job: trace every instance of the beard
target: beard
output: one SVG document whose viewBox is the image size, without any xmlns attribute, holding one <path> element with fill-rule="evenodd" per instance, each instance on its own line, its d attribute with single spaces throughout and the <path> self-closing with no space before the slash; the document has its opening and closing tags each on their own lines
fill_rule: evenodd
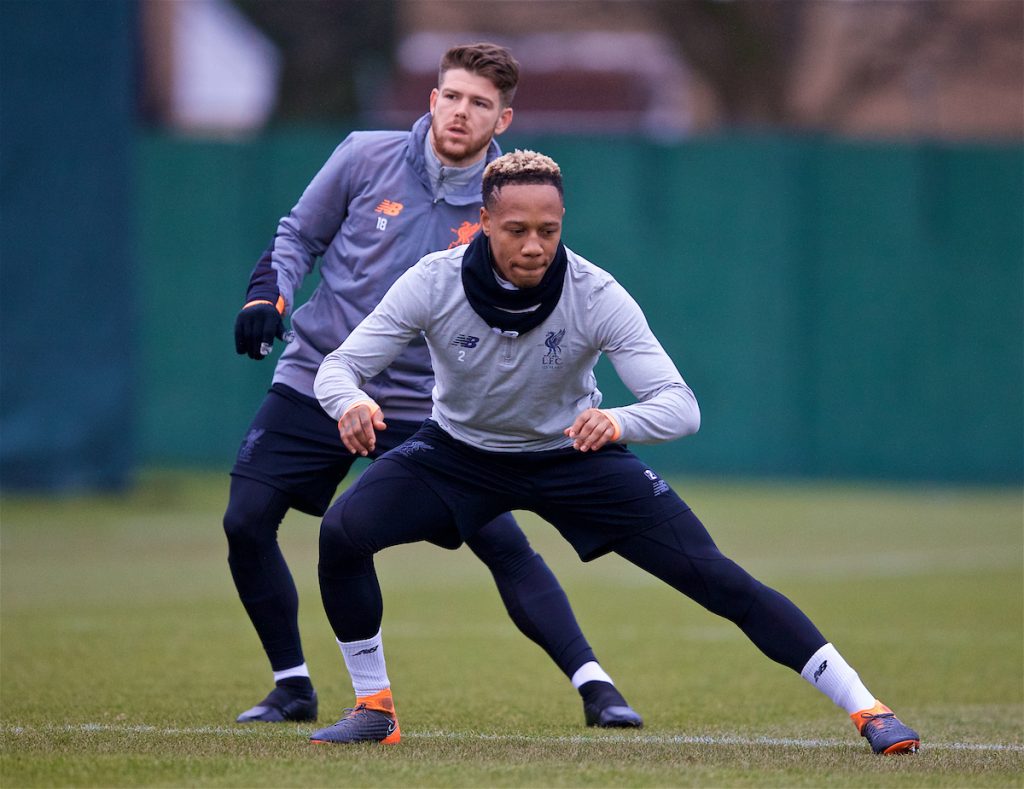
<svg viewBox="0 0 1024 789">
<path fill-rule="evenodd" d="M 432 124 L 431 129 L 431 140 L 436 154 L 445 162 L 451 162 L 446 166 L 465 166 L 479 158 L 487 148 L 492 138 L 493 133 L 484 134 L 475 136 L 468 135 L 452 136 L 444 129 Z"/>
</svg>

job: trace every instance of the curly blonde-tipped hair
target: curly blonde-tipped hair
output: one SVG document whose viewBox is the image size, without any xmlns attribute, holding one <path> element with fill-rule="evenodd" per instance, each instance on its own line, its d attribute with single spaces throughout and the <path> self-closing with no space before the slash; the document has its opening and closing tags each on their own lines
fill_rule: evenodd
<svg viewBox="0 0 1024 789">
<path fill-rule="evenodd" d="M 560 196 L 564 197 L 562 176 L 559 165 L 550 157 L 531 150 L 516 150 L 494 159 L 484 170 L 482 186 L 482 196 L 484 205 L 489 207 L 493 205 L 496 194 L 503 186 L 514 184 L 550 184 L 558 190 Z"/>
</svg>

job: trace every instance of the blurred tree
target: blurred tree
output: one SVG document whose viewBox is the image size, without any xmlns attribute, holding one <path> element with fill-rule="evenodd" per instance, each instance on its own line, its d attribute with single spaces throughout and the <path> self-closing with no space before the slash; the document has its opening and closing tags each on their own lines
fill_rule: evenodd
<svg viewBox="0 0 1024 789">
<path fill-rule="evenodd" d="M 281 50 L 284 61 L 279 100 L 275 120 L 328 121 L 357 116 L 364 109 L 372 105 L 380 83 L 390 78 L 396 37 L 396 0 L 233 0 L 236 6 L 252 20 Z"/>
<path fill-rule="evenodd" d="M 800 53 L 799 43 L 806 4 L 794 2 L 767 3 L 762 0 L 737 0 L 730 2 L 715 0 L 652 0 L 652 5 L 664 30 L 676 40 L 689 65 L 710 85 L 716 98 L 722 122 L 730 126 L 761 125 L 782 125 L 788 117 L 787 99 L 792 72 Z"/>
<path fill-rule="evenodd" d="M 680 53 L 705 87 L 707 106 L 698 121 L 698 126 L 765 126 L 794 129 L 824 129 L 858 133 L 1022 137 L 1024 5 L 1020 0 L 945 0 L 936 3 L 911 0 L 833 2 L 829 0 L 684 0 L 648 0 L 661 28 L 676 40 Z"/>
</svg>

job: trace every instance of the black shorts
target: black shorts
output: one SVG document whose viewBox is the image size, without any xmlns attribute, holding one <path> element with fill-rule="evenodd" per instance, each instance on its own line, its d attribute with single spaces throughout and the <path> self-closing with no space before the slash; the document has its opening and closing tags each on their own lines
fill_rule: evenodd
<svg viewBox="0 0 1024 789">
<path fill-rule="evenodd" d="M 658 525 L 690 508 L 654 471 L 625 447 L 612 443 L 595 452 L 582 453 L 571 448 L 538 452 L 512 453 L 484 452 L 454 439 L 430 419 L 408 441 L 383 455 L 363 476 L 357 488 L 345 495 L 387 496 L 385 479 L 397 463 L 430 488 L 448 507 L 463 541 L 500 513 L 516 509 L 532 511 L 555 526 L 585 562 L 610 551 L 618 541 Z M 396 517 L 416 518 L 416 502 L 387 502 Z M 381 477 L 381 486 L 372 485 L 375 477 Z M 381 493 L 370 493 L 370 488 L 379 488 Z"/>
<path fill-rule="evenodd" d="M 274 384 L 253 419 L 238 452 L 231 474 L 259 481 L 290 495 L 292 507 L 310 515 L 321 516 L 325 513 L 340 483 L 348 473 L 357 457 L 347 450 L 341 442 L 337 424 L 322 408 L 317 400 L 282 384 Z M 377 457 L 410 437 L 423 423 L 386 419 L 388 430 L 377 432 L 377 448 L 369 457 Z"/>
</svg>

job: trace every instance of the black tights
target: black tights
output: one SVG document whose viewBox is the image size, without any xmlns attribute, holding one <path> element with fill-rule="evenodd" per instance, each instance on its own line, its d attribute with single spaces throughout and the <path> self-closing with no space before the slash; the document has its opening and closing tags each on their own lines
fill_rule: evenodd
<svg viewBox="0 0 1024 789">
<path fill-rule="evenodd" d="M 298 593 L 277 539 L 277 531 L 290 505 L 290 497 L 272 487 L 247 478 L 232 477 L 230 501 L 223 523 L 229 546 L 228 562 L 239 596 L 258 634 L 275 672 L 304 663 L 298 624 Z M 592 649 L 582 633 L 563 590 L 541 556 L 535 552 L 511 515 L 506 512 L 487 524 L 467 544 L 490 570 L 511 619 L 522 633 L 543 648 L 569 678 L 582 664 L 595 659 Z M 349 616 L 347 627 L 335 627 L 336 636 L 345 642 L 372 637 L 380 626 L 383 607 L 371 559 L 359 558 L 340 550 L 340 601 L 331 608 L 343 607 Z M 419 507 L 431 507 L 437 500 L 433 493 L 416 490 L 414 495 Z M 344 581 L 346 573 L 356 576 L 349 584 Z"/>
<path fill-rule="evenodd" d="M 633 536 L 615 545 L 614 551 L 692 599 L 710 611 L 735 623 L 767 657 L 800 673 L 808 659 L 827 642 L 810 619 L 786 597 L 756 580 L 734 562 L 721 553 L 701 522 L 692 511 L 687 511 L 654 528 Z"/>
<path fill-rule="evenodd" d="M 304 663 L 298 624 L 298 594 L 291 574 L 277 540 L 278 529 L 290 506 L 290 496 L 270 486 L 250 479 L 232 476 L 229 503 L 223 523 L 229 546 L 228 563 L 239 596 L 256 630 L 274 671 L 280 671 Z"/>
<path fill-rule="evenodd" d="M 414 476 L 392 464 L 386 471 L 379 467 L 369 483 L 365 478 L 329 510 L 322 523 L 320 545 L 320 580 L 325 609 L 337 637 L 343 641 L 361 640 L 376 634 L 382 618 L 381 594 L 373 563 L 373 554 L 392 545 L 427 540 L 443 546 L 458 545 L 459 536 L 449 506 Z M 766 656 L 798 672 L 826 640 L 805 614 L 784 596 L 757 581 L 735 563 L 721 554 L 699 519 L 688 510 L 659 525 L 615 544 L 614 551 L 716 614 L 733 621 Z M 544 646 L 567 674 L 571 674 L 561 649 L 570 649 L 578 637 L 566 635 L 575 623 L 566 604 L 569 620 L 558 614 L 564 595 L 556 584 L 545 587 L 543 581 L 550 573 L 541 561 L 533 571 L 512 572 L 512 582 L 501 592 L 511 613 L 526 634 L 543 644 L 537 633 L 550 632 L 546 644 L 565 644 L 554 649 Z M 525 626 L 513 611 L 529 600 L 537 613 Z M 414 512 L 405 503 L 416 502 Z M 507 572 L 511 562 L 502 563 Z"/>
<path fill-rule="evenodd" d="M 392 545 L 428 540 L 444 547 L 456 547 L 460 541 L 449 507 L 431 489 L 399 468 L 377 469 L 372 482 L 360 480 L 328 511 L 321 526 L 319 575 L 324 606 L 336 636 L 341 642 L 370 638 L 380 629 L 383 613 L 381 593 L 373 562 L 373 554 Z M 596 658 L 582 633 L 563 590 L 541 556 L 535 553 L 510 514 L 506 513 L 492 520 L 466 543 L 490 569 L 509 614 L 521 632 L 543 648 L 569 678 L 584 663 Z M 415 512 L 404 518 L 395 516 L 394 502 L 415 502 Z M 361 495 L 351 496 L 356 489 Z"/>
</svg>

